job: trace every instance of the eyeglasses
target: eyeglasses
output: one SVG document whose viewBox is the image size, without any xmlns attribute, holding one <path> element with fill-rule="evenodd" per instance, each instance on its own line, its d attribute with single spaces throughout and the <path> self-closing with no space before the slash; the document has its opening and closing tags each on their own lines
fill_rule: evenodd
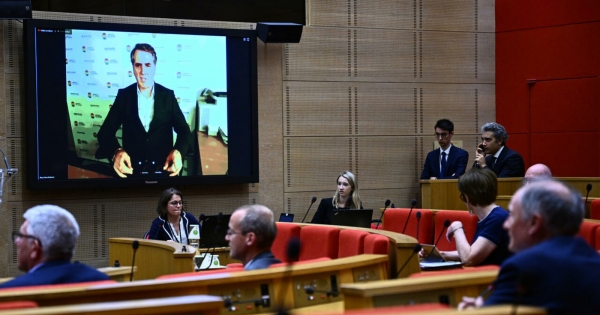
<svg viewBox="0 0 600 315">
<path fill-rule="evenodd" d="M 437 138 L 439 138 L 443 139 L 447 137 L 448 137 L 449 134 L 447 133 L 436 133 L 434 134 L 437 140 Z"/>
<path fill-rule="evenodd" d="M 183 205 L 182 201 L 173 201 L 169 203 L 170 205 L 175 206 L 179 205 Z"/>
<path fill-rule="evenodd" d="M 231 229 L 228 229 L 226 233 L 227 236 L 229 237 L 236 234 L 242 234 L 241 232 L 237 232 Z"/>
<path fill-rule="evenodd" d="M 38 241 L 40 248 L 42 245 L 42 243 L 40 239 L 34 236 L 20 233 L 19 231 L 13 231 L 12 234 L 12 240 L 14 243 L 16 239 L 19 238 L 19 239 L 23 238 L 27 238 L 31 239 L 36 240 Z"/>
</svg>

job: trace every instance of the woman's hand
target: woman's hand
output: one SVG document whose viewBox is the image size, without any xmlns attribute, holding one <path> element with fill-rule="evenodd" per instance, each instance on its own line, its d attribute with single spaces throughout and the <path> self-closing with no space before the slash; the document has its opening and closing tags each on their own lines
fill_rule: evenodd
<svg viewBox="0 0 600 315">
<path fill-rule="evenodd" d="M 454 221 L 448 228 L 447 230 L 446 237 L 449 242 L 451 242 L 451 239 L 454 235 L 457 230 L 462 229 L 464 231 L 463 227 L 462 222 L 458 221 Z"/>
</svg>

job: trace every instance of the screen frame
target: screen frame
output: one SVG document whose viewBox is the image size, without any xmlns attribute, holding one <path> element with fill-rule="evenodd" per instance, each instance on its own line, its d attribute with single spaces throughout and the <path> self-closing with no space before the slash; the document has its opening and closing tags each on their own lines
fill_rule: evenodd
<svg viewBox="0 0 600 315">
<path fill-rule="evenodd" d="M 26 176 L 27 190 L 51 190 L 85 188 L 135 187 L 154 186 L 201 185 L 224 184 L 242 184 L 259 183 L 258 108 L 258 99 L 257 40 L 256 31 L 252 29 L 232 29 L 197 27 L 110 23 L 33 19 L 24 21 L 23 35 L 25 59 L 26 91 L 25 95 L 26 119 Z M 250 174 L 200 175 L 165 177 L 156 178 L 152 177 L 145 178 L 65 179 L 39 180 L 37 166 L 40 159 L 38 148 L 38 120 L 36 98 L 38 87 L 38 78 L 35 54 L 35 32 L 37 28 L 60 29 L 80 29 L 106 31 L 153 33 L 195 35 L 208 35 L 242 37 L 250 37 L 250 74 L 248 78 L 250 86 L 250 115 L 246 119 L 247 124 L 239 128 L 249 128 L 251 142 L 250 146 L 251 152 L 246 153 L 249 160 L 249 166 Z M 228 120 L 231 121 L 231 115 L 235 115 L 235 107 L 228 107 Z M 230 150 L 229 154 L 241 154 Z M 228 162 L 231 170 L 231 158 Z"/>
</svg>

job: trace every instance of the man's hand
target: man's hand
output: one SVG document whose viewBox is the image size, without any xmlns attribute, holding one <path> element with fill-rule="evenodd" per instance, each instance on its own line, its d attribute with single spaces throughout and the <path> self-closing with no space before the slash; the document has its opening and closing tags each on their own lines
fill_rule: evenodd
<svg viewBox="0 0 600 315">
<path fill-rule="evenodd" d="M 472 309 L 481 307 L 484 304 L 483 297 L 479 296 L 474 298 L 475 297 L 469 297 L 463 296 L 463 300 L 459 303 L 458 308 L 459 310 Z"/>
<path fill-rule="evenodd" d="M 475 161 L 479 166 L 479 168 L 483 168 L 486 166 L 485 155 L 484 151 L 479 147 L 478 147 L 476 151 Z"/>
<path fill-rule="evenodd" d="M 122 178 L 126 178 L 127 176 L 132 174 L 133 170 L 130 157 L 124 149 L 117 150 L 113 159 L 113 167 L 118 176 Z"/>
<path fill-rule="evenodd" d="M 177 176 L 181 170 L 182 166 L 182 159 L 181 154 L 178 150 L 174 149 L 169 154 L 166 159 L 163 169 L 170 173 L 169 177 L 170 176 Z"/>
</svg>

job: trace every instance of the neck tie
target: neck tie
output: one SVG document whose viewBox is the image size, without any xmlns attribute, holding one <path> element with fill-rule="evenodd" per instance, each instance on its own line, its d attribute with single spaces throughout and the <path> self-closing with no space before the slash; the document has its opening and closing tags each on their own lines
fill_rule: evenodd
<svg viewBox="0 0 600 315">
<path fill-rule="evenodd" d="M 492 168 L 494 168 L 497 160 L 497 157 L 493 157 L 493 161 Z"/>
<path fill-rule="evenodd" d="M 446 169 L 447 165 L 446 158 L 446 153 L 442 151 L 440 165 L 441 165 L 440 174 L 439 178 L 444 178 L 445 176 Z"/>
</svg>

